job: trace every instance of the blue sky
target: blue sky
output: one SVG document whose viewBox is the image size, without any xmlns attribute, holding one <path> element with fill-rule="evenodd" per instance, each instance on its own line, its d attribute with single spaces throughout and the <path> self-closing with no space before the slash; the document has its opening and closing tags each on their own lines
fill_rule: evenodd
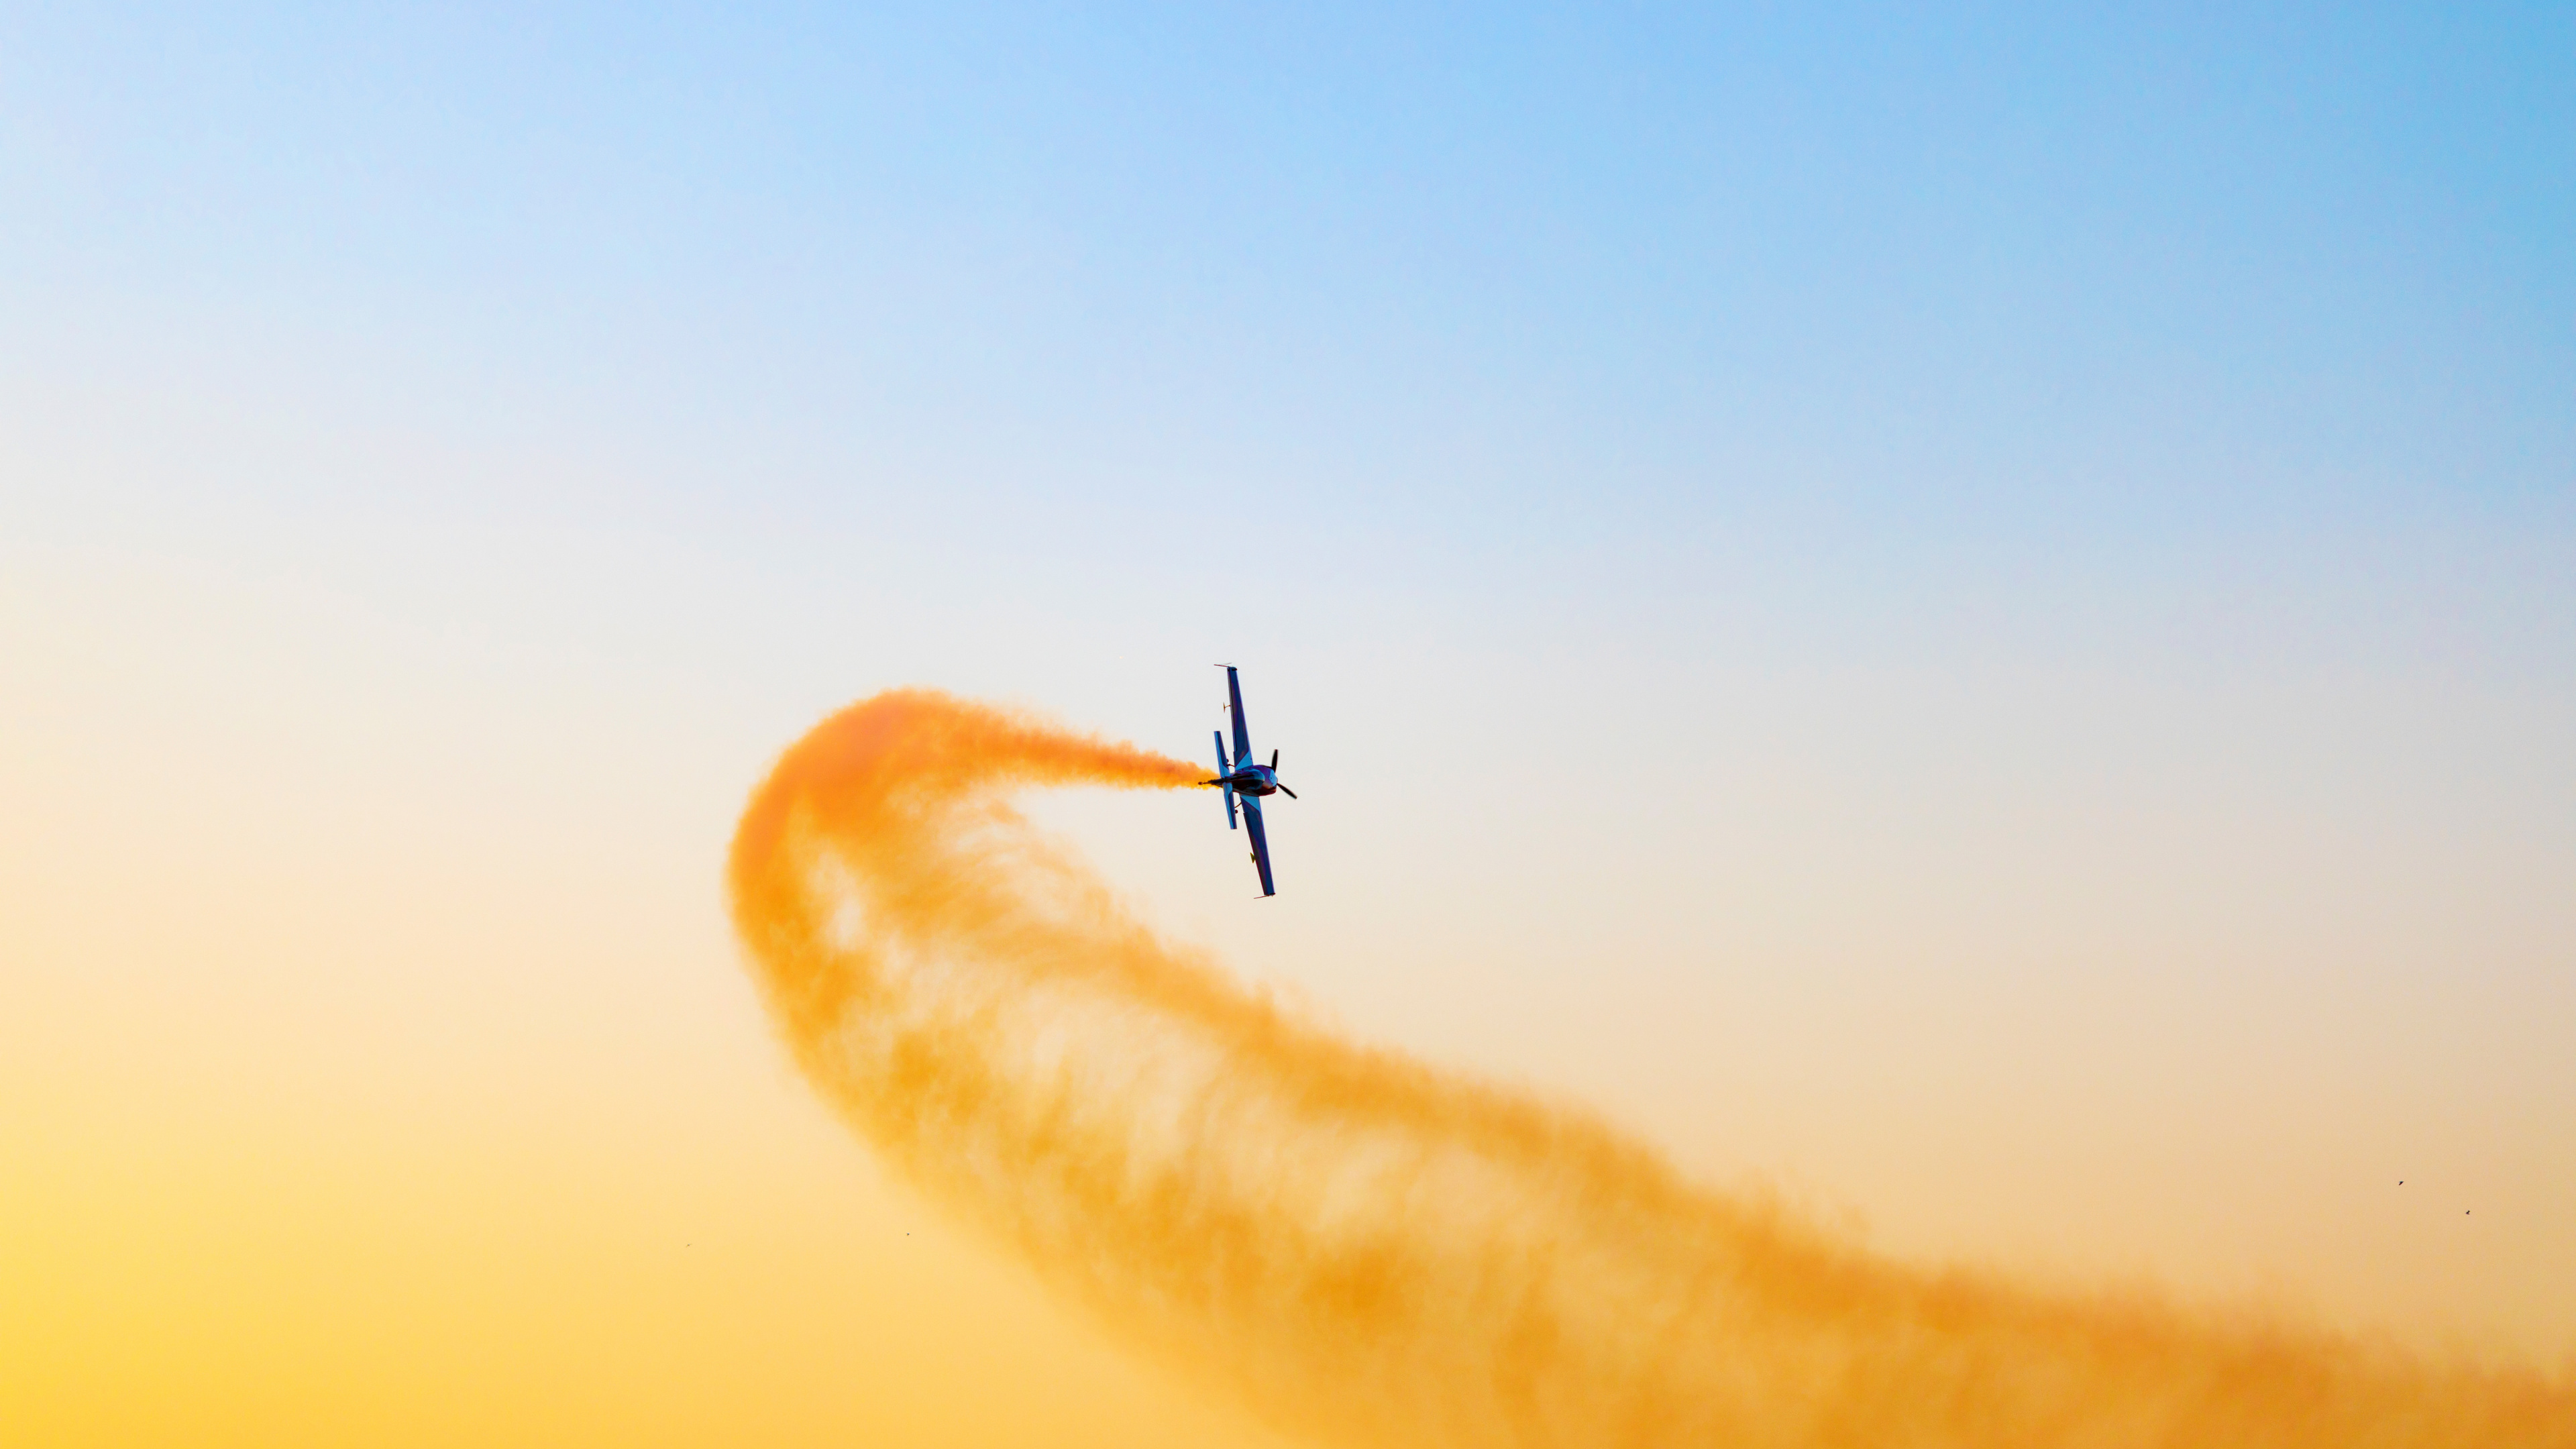
<svg viewBox="0 0 2576 1449">
<path fill-rule="evenodd" d="M 1447 507 L 1472 532 L 1576 492 L 1649 532 L 1783 505 L 1934 529 L 2081 537 L 2443 513 L 2559 520 L 2570 448 L 2571 20 L 2540 5 L 2457 16 L 2407 8 L 2127 14 L 1984 6 L 1933 19 L 1910 10 L 1362 9 L 1299 14 L 1212 7 L 555 10 L 97 7 L 17 16 L 6 63 L 13 329 L 28 359 L 79 346 L 101 312 L 245 360 L 282 356 L 388 374 L 416 392 L 527 394 L 623 430 L 796 436 L 808 449 L 880 449 L 891 432 L 914 468 L 994 478 L 1004 498 L 1115 472 L 1136 499 L 1174 506 L 1261 486 L 1331 504 Z M 1039 436 L 1061 457 L 1053 480 L 1016 451 Z"/>
<path fill-rule="evenodd" d="M 1131 632 L 1177 612 L 1298 635 L 1297 619 L 1418 615 L 1422 632 L 1656 634 L 1697 660 L 1730 578 L 1755 606 L 1835 625 L 1841 649 L 1952 617 L 1958 634 L 2199 609 L 2214 570 L 2279 604 L 2237 612 L 2255 633 L 2327 608 L 2291 652 L 2353 630 L 2402 651 L 2413 596 L 2480 598 L 2445 648 L 2554 671 L 2566 646 L 2576 403 L 2575 22 L 2555 8 L 2164 11 L 1363 7 L 1301 14 L 1219 7 L 105 8 L 18 12 L 0 65 L 7 365 L 22 439 L 77 464 L 24 469 L 23 532 L 146 529 L 394 577 L 357 539 L 443 538 L 466 555 L 538 533 L 691 554 L 772 577 L 872 575 L 906 608 L 943 589 L 1013 618 L 1077 608 L 1085 631 Z"/>
</svg>

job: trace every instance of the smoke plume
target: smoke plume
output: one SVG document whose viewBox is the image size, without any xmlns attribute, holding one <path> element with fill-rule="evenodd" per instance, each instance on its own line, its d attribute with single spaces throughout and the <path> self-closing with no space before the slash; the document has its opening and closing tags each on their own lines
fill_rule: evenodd
<svg viewBox="0 0 2576 1449">
<path fill-rule="evenodd" d="M 1227 1386 L 1276 1422 L 1346 1446 L 2123 1446 L 2553 1446 L 2576 1449 L 2576 1390 L 2536 1373 L 2437 1363 L 2372 1343 L 2124 1294 L 2048 1295 L 1987 1274 L 1899 1266 L 1762 1202 L 1710 1192 L 1592 1116 L 1339 1038 L 1238 985 L 1203 952 L 1157 938 L 1076 858 L 1013 810 L 1011 792 L 1037 786 L 1191 787 L 1200 767 L 933 691 L 881 694 L 833 716 L 785 753 L 742 817 L 728 866 L 732 908 L 766 1001 L 806 1076 L 903 1178 L 1023 1256 L 1051 1284 L 1162 1361 Z"/>
</svg>

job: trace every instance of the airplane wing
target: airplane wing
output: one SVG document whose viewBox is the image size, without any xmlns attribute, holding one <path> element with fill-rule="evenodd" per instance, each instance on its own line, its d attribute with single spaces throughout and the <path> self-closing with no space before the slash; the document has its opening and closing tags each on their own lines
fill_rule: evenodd
<svg viewBox="0 0 2576 1449">
<path fill-rule="evenodd" d="M 1251 839 L 1253 858 L 1257 866 L 1265 897 L 1275 895 L 1271 864 L 1267 847 L 1260 797 L 1249 795 L 1242 795 L 1240 801 Z"/>
<path fill-rule="evenodd" d="M 1227 669 L 1235 760 L 1237 765 L 1249 763 L 1251 752 L 1236 668 L 1228 664 Z"/>
</svg>

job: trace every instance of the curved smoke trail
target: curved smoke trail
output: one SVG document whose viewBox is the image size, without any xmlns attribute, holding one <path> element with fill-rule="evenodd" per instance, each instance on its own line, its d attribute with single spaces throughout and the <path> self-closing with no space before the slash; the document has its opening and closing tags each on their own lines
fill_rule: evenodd
<svg viewBox="0 0 2576 1449">
<path fill-rule="evenodd" d="M 1349 1444 L 1436 1446 L 2576 1446 L 2576 1391 L 2536 1375 L 2441 1366 L 2327 1335 L 2203 1317 L 2137 1298 L 2046 1297 L 1979 1274 L 1924 1272 L 1889 1263 L 1768 1209 L 1687 1184 L 1655 1154 L 1588 1116 L 1340 1039 L 1241 989 L 1202 953 L 1162 941 L 1131 917 L 1077 858 L 1038 835 L 1005 798 L 1029 785 L 1190 786 L 1199 767 L 931 691 L 891 691 L 840 712 L 786 752 L 743 816 L 728 866 L 733 912 L 769 1005 L 808 1078 L 906 1178 L 1021 1252 L 1046 1278 L 1168 1361 L 1227 1383 L 1276 1420 Z"/>
</svg>

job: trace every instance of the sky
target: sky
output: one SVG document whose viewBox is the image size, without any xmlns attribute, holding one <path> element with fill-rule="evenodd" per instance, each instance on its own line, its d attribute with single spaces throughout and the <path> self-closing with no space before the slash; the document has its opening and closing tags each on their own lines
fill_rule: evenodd
<svg viewBox="0 0 2576 1449">
<path fill-rule="evenodd" d="M 1003 700 L 1195 759 L 1239 663 L 1254 737 L 1301 796 L 1270 814 L 1282 895 L 1262 903 L 1210 799 L 1065 794 L 1031 801 L 1155 921 L 1357 1036 L 1597 1108 L 1709 1183 L 1770 1185 L 1902 1257 L 2261 1304 L 2410 1343 L 2558 1364 L 2576 1347 L 2576 467 L 2576 20 L 2563 7 L 1485 6 L 95 6 L 0 5 L 0 1434 L 25 1444 L 844 1443 L 1271 1446 L 1239 1409 L 1133 1359 L 873 1163 L 790 1068 L 730 937 L 720 875 L 735 816 L 773 758 L 831 708 L 901 683 Z"/>
</svg>

